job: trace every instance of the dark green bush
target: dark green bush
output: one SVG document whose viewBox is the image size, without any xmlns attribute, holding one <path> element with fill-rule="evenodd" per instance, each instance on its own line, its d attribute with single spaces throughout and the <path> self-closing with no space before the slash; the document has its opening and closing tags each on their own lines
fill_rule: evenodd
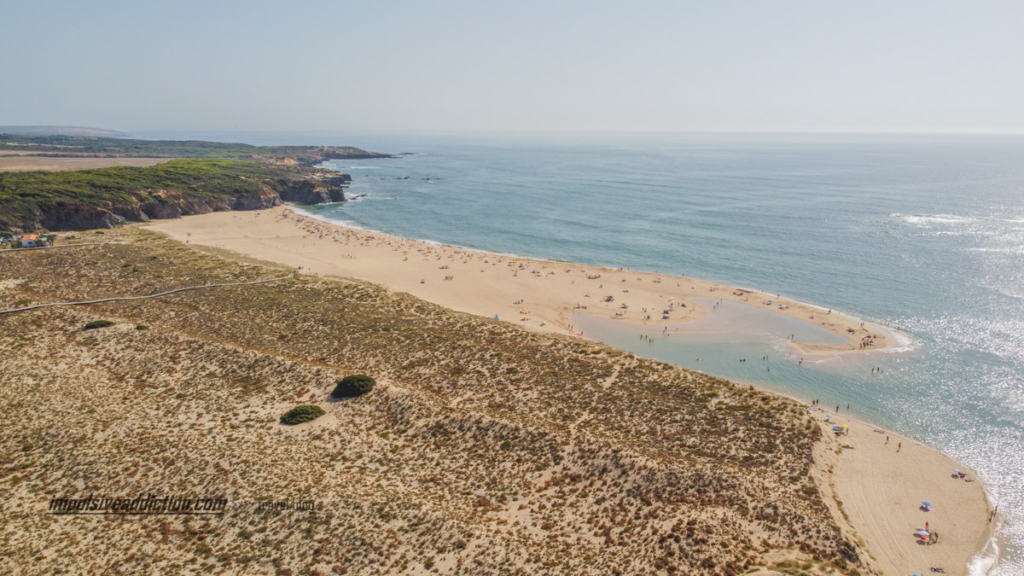
<svg viewBox="0 0 1024 576">
<path fill-rule="evenodd" d="M 334 390 L 331 395 L 337 398 L 353 397 L 360 396 L 371 391 L 376 383 L 374 379 L 365 375 L 360 374 L 358 375 L 350 375 L 338 381 Z"/>
<path fill-rule="evenodd" d="M 311 421 L 325 414 L 324 410 L 317 406 L 309 405 L 302 405 L 294 408 L 283 415 L 280 420 L 282 424 L 293 425 Z"/>
<path fill-rule="evenodd" d="M 107 327 L 113 325 L 114 322 L 107 320 L 96 320 L 87 323 L 82 330 L 89 330 Z"/>
</svg>

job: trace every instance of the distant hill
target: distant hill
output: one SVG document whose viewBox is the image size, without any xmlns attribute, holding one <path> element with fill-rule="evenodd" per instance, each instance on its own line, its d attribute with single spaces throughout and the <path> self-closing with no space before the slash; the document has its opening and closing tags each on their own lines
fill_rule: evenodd
<svg viewBox="0 0 1024 576">
<path fill-rule="evenodd" d="M 147 140 L 101 136 L 66 135 L 61 134 L 28 136 L 7 132 L 4 127 L 0 127 L 0 155 L 7 152 L 45 156 L 167 158 L 216 158 L 311 166 L 333 159 L 363 159 L 392 158 L 390 154 L 383 154 L 346 146 L 257 146 L 239 143 L 226 143 L 198 141 Z"/>
<path fill-rule="evenodd" d="M 89 127 L 65 126 L 0 126 L 0 133 L 11 134 L 23 136 L 51 136 L 55 135 L 116 138 L 129 136 L 128 134 L 114 130 Z"/>
</svg>

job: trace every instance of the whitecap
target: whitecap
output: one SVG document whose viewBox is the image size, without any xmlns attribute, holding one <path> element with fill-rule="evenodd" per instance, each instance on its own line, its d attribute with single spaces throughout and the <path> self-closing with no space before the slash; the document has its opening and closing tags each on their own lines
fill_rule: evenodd
<svg viewBox="0 0 1024 576">
<path fill-rule="evenodd" d="M 952 224 L 956 223 L 974 221 L 974 218 L 950 214 L 918 215 L 895 213 L 891 213 L 890 216 L 904 221 L 910 224 L 920 225 L 939 224 Z"/>
</svg>

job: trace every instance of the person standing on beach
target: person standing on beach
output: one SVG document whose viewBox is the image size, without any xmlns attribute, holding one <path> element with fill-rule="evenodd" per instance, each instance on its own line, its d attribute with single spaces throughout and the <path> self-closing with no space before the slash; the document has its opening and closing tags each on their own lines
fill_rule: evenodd
<svg viewBox="0 0 1024 576">
<path fill-rule="evenodd" d="M 889 436 L 886 436 L 885 444 L 886 446 L 889 442 Z"/>
<path fill-rule="evenodd" d="M 901 441 L 899 444 L 898 442 L 898 447 L 897 452 L 900 452 L 902 444 Z"/>
</svg>

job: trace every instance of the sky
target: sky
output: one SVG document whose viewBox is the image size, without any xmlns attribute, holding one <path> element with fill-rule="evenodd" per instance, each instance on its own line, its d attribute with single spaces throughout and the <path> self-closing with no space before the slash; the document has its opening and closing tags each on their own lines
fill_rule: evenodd
<svg viewBox="0 0 1024 576">
<path fill-rule="evenodd" d="M 1024 1 L 747 1 L 584 2 L 386 1 L 111 1 L 8 0 L 0 11 L 0 125 L 79 125 L 134 131 L 643 132 L 969 132 L 1024 133 Z"/>
</svg>

